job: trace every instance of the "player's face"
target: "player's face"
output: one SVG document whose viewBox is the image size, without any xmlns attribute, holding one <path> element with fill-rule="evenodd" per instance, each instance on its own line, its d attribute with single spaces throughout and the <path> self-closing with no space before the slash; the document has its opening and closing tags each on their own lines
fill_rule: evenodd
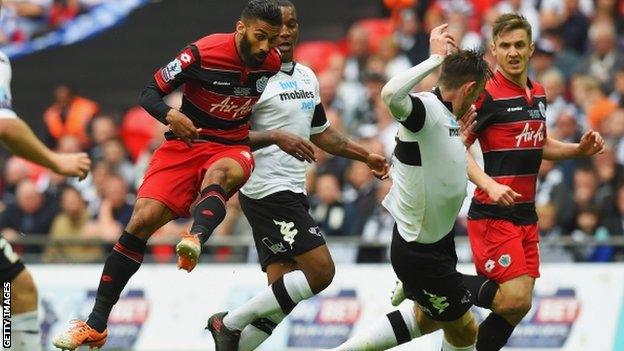
<svg viewBox="0 0 624 351">
<path fill-rule="evenodd" d="M 241 54 L 245 62 L 249 65 L 253 67 L 261 66 L 264 61 L 267 57 L 271 49 L 277 45 L 277 39 L 279 34 L 280 28 L 279 26 L 274 26 L 262 20 L 254 20 L 247 23 L 241 23 L 237 26 L 238 33 L 242 35 L 241 40 Z"/>
<path fill-rule="evenodd" d="M 515 78 L 519 77 L 526 73 L 528 69 L 528 62 L 534 51 L 534 45 L 525 30 L 521 29 L 516 29 L 501 33 L 495 39 L 491 47 L 492 53 L 495 57 L 499 67 L 508 77 Z"/>
<path fill-rule="evenodd" d="M 277 42 L 278 42 L 277 46 L 282 54 L 282 62 L 291 62 L 293 59 L 294 47 L 297 43 L 299 31 L 299 26 L 294 8 L 285 6 L 281 7 L 282 15 L 282 24 L 279 36 Z"/>
<path fill-rule="evenodd" d="M 458 119 L 463 117 L 470 107 L 476 101 L 483 90 L 485 86 L 485 82 L 478 82 L 472 81 L 464 84 L 460 89 L 463 97 L 461 104 L 459 108 L 456 115 Z"/>
</svg>

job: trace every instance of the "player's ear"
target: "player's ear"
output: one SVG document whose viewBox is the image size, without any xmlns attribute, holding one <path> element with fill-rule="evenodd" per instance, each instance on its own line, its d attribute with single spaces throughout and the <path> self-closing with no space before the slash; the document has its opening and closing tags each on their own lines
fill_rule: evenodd
<svg viewBox="0 0 624 351">
<path fill-rule="evenodd" d="M 535 49 L 535 44 L 531 39 L 531 41 L 529 45 L 529 57 L 532 57 Z"/>
<path fill-rule="evenodd" d="M 493 56 L 496 57 L 495 49 L 496 47 L 495 43 L 495 39 L 493 38 L 490 43 L 490 50 Z"/>
<path fill-rule="evenodd" d="M 236 24 L 236 32 L 240 35 L 244 35 L 245 33 L 246 27 L 245 23 L 241 20 L 238 20 Z"/>
<path fill-rule="evenodd" d="M 464 90 L 464 96 L 469 96 L 474 93 L 474 92 L 477 87 L 476 81 L 470 81 L 466 83 L 465 83 L 463 88 Z"/>
</svg>

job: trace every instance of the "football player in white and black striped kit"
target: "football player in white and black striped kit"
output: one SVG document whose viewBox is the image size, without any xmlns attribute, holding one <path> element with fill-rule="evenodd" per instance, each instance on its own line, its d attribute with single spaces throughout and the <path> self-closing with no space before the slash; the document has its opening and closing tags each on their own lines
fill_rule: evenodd
<svg viewBox="0 0 624 351">
<path fill-rule="evenodd" d="M 60 174 L 67 176 L 84 178 L 88 174 L 91 161 L 86 153 L 59 154 L 48 149 L 35 135 L 29 126 L 13 111 L 10 85 L 12 76 L 12 70 L 8 57 L 0 51 L 0 141 L 2 145 L 14 154 L 48 168 Z M 11 330 L 10 351 L 42 351 L 40 328 L 38 317 L 38 292 L 32 277 L 30 273 L 18 255 L 14 253 L 10 242 L 0 235 L 0 278 L 5 290 L 10 283 L 11 309 Z"/>
<path fill-rule="evenodd" d="M 477 325 L 469 309 L 472 305 L 470 293 L 456 269 L 457 257 L 455 250 L 453 227 L 466 193 L 467 179 L 467 157 L 458 120 L 473 117 L 475 113 L 472 105 L 483 89 L 491 73 L 481 54 L 471 51 L 461 51 L 447 55 L 448 46 L 455 46 L 454 38 L 446 30 L 446 24 L 432 30 L 430 38 L 431 56 L 419 65 L 391 79 L 382 90 L 382 97 L 394 117 L 401 123 L 390 175 L 393 181 L 392 189 L 382 203 L 396 220 L 391 249 L 391 261 L 396 274 L 403 283 L 406 296 L 416 303 L 390 313 L 362 333 L 353 337 L 333 351 L 384 350 L 442 328 L 445 335 L 443 351 L 470 351 L 475 349 Z M 409 93 L 420 81 L 441 66 L 441 71 L 438 86 L 431 92 Z"/>
<path fill-rule="evenodd" d="M 298 35 L 298 25 L 295 7 L 290 1 L 277 0 L 282 12 L 282 26 L 278 41 L 278 47 L 282 54 L 282 70 L 270 79 L 260 99 L 254 107 L 251 119 L 252 129 L 250 136 L 252 146 L 266 146 L 253 152 L 256 166 L 249 180 L 239 192 L 241 206 L 252 227 L 254 238 L 262 269 L 267 273 L 269 286 L 243 305 L 225 314 L 219 313 L 210 319 L 222 318 L 223 324 L 220 328 L 223 335 L 240 335 L 238 350 L 253 350 L 269 337 L 275 327 L 301 301 L 309 298 L 323 290 L 331 283 L 335 272 L 334 264 L 323 235 L 309 213 L 309 205 L 305 190 L 305 181 L 307 166 L 304 160 L 314 161 L 314 150 L 308 140 L 329 153 L 366 163 L 379 178 L 387 175 L 388 167 L 385 157 L 370 152 L 364 147 L 350 140 L 332 127 L 327 120 L 321 103 L 317 78 L 311 69 L 293 61 L 293 51 Z"/>
</svg>

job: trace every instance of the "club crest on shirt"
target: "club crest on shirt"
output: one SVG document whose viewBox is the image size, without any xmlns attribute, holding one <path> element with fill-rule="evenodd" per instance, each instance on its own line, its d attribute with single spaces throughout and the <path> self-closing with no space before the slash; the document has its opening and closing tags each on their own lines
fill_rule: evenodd
<svg viewBox="0 0 624 351">
<path fill-rule="evenodd" d="M 545 104 L 541 101 L 538 103 L 538 107 L 542 118 L 546 118 L 546 108 Z"/>
<path fill-rule="evenodd" d="M 262 93 L 265 89 L 268 83 L 269 78 L 265 77 L 267 76 L 261 76 L 256 82 L 256 88 L 257 92 Z"/>
</svg>

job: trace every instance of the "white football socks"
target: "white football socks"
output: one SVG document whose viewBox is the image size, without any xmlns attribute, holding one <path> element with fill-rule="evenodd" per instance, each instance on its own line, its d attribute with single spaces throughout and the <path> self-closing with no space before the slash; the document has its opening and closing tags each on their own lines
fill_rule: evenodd
<svg viewBox="0 0 624 351">
<path fill-rule="evenodd" d="M 40 326 L 38 320 L 38 312 L 36 311 L 29 312 L 13 315 L 11 318 L 11 346 L 10 351 L 42 351 L 42 343 L 40 331 Z"/>
<path fill-rule="evenodd" d="M 245 304 L 231 311 L 224 317 L 223 322 L 227 328 L 241 331 L 255 320 L 264 317 L 280 312 L 288 315 L 298 302 L 313 296 L 312 291 L 303 272 L 299 271 L 294 271 L 284 275 L 284 276 L 252 298 Z"/>
<path fill-rule="evenodd" d="M 271 334 L 273 330 L 271 328 L 270 333 L 267 333 L 268 330 L 263 330 L 256 327 L 253 322 L 242 330 L 240 338 L 239 343 L 238 351 L 252 351 L 258 348 Z M 266 318 L 274 323 L 275 328 L 286 316 L 280 311 Z"/>
<path fill-rule="evenodd" d="M 442 351 L 474 351 L 475 349 L 475 344 L 469 346 L 461 347 L 457 347 L 452 345 L 445 339 L 444 338 L 442 347 Z"/>
<path fill-rule="evenodd" d="M 384 350 L 409 341 L 422 335 L 417 324 L 413 308 L 414 304 L 405 304 L 402 308 L 387 314 L 373 323 L 370 328 L 351 338 L 341 345 L 331 350 L 334 351 L 349 351 L 372 350 Z"/>
</svg>

